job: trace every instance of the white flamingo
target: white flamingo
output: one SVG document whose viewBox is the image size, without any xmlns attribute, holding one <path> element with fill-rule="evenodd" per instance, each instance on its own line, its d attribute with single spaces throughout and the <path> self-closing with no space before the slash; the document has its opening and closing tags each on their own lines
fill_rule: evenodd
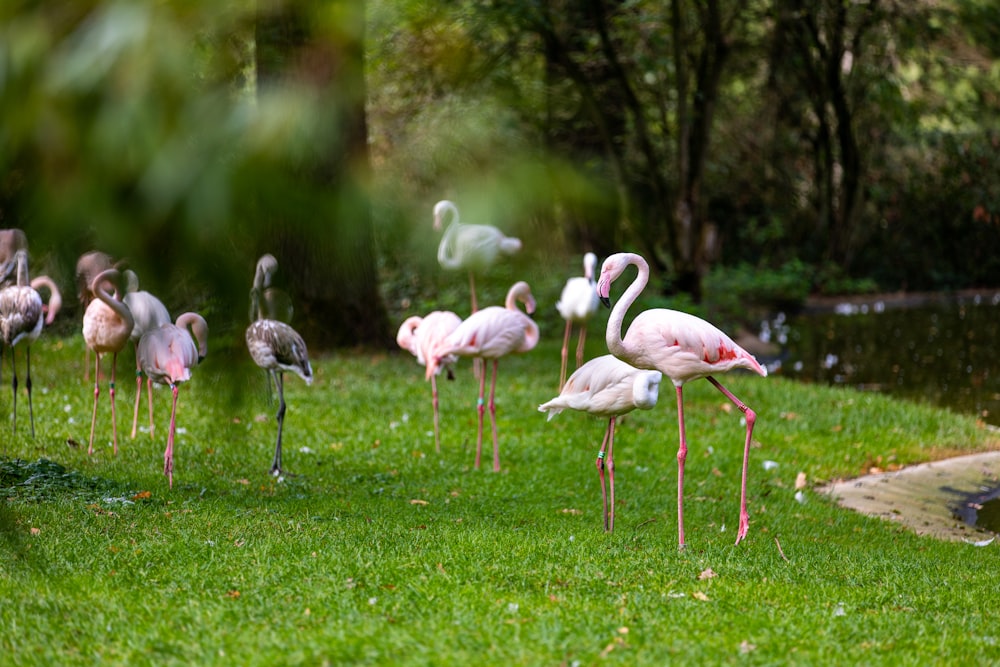
<svg viewBox="0 0 1000 667">
<path fill-rule="evenodd" d="M 745 415 L 746 429 L 742 475 L 740 513 L 736 545 L 747 535 L 749 522 L 746 499 L 746 490 L 749 452 L 756 413 L 719 383 L 713 376 L 738 368 L 748 369 L 762 376 L 767 376 L 766 369 L 750 354 L 712 324 L 686 313 L 665 309 L 651 309 L 642 312 L 635 317 L 623 338 L 621 331 L 626 312 L 646 286 L 649 276 L 649 266 L 643 257 L 633 253 L 620 253 L 608 257 L 603 264 L 598 284 L 598 295 L 609 306 L 610 286 L 630 265 L 637 267 L 638 274 L 612 310 L 606 329 L 606 340 L 609 351 L 615 356 L 638 368 L 660 371 L 674 383 L 676 390 L 679 432 L 678 467 L 678 531 L 680 548 L 684 549 L 683 498 L 684 467 L 687 451 L 684 422 L 682 386 L 687 382 L 701 378 L 707 379 Z"/>
<path fill-rule="evenodd" d="M 570 409 L 608 418 L 608 423 L 595 465 L 598 471 L 602 491 L 604 529 L 610 533 L 614 528 L 615 487 L 614 482 L 614 437 L 617 418 L 636 409 L 648 410 L 656 405 L 662 374 L 658 371 L 637 369 L 609 354 L 592 359 L 578 368 L 563 386 L 558 396 L 540 405 L 537 410 L 548 413 L 549 421 L 564 409 Z M 610 485 L 610 505 L 605 479 L 605 469 L 608 474 Z"/>
<path fill-rule="evenodd" d="M 569 341 L 573 325 L 579 328 L 576 352 L 576 367 L 579 368 L 583 362 L 585 342 L 588 322 L 597 311 L 599 303 L 594 275 L 596 270 L 597 258 L 594 253 L 588 252 L 583 257 L 584 276 L 571 278 L 566 282 L 556 307 L 561 316 L 566 322 L 561 357 L 561 366 L 559 387 L 561 391 L 566 378 Z"/>
<path fill-rule="evenodd" d="M 438 250 L 438 260 L 442 268 L 449 270 L 466 270 L 469 275 L 471 302 L 471 309 L 473 313 L 478 310 L 474 274 L 487 270 L 494 264 L 500 254 L 512 255 L 520 251 L 522 244 L 520 239 L 507 236 L 494 226 L 473 224 L 460 224 L 457 206 L 451 201 L 441 200 L 434 206 L 434 230 L 441 230 L 446 216 L 450 215 L 451 220 L 441 239 Z"/>
</svg>

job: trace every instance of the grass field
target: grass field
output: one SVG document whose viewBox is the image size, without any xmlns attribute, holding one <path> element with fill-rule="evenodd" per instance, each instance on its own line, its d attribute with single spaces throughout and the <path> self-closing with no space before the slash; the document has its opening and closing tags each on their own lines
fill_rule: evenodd
<svg viewBox="0 0 1000 667">
<path fill-rule="evenodd" d="M 665 385 L 658 408 L 627 417 L 616 438 L 617 523 L 614 534 L 603 533 L 595 458 L 605 423 L 570 411 L 548 423 L 535 407 L 555 394 L 559 365 L 558 344 L 546 341 L 530 354 L 501 363 L 497 394 L 502 471 L 473 470 L 476 385 L 467 362 L 441 388 L 442 452 L 433 451 L 429 387 L 409 354 L 342 353 L 313 360 L 317 381 L 309 388 L 292 376 L 286 381 L 285 466 L 293 473 L 280 480 L 268 476 L 276 427 L 263 378 L 239 344 L 215 340 L 208 358 L 180 393 L 174 489 L 161 474 L 170 392 L 156 391 L 157 431 L 130 440 L 133 354 L 118 359 L 119 455 L 111 456 L 107 385 L 102 385 L 96 455 L 86 455 L 93 387 L 83 381 L 83 340 L 43 338 L 32 349 L 37 438 L 29 438 L 26 397 L 18 400 L 18 434 L 3 436 L 0 517 L 0 665 L 156 664 L 645 665 L 684 664 L 988 664 L 1000 655 L 995 549 L 918 538 L 895 525 L 842 510 L 810 489 L 823 480 L 1000 445 L 970 417 L 847 390 L 805 386 L 776 377 L 728 376 L 725 383 L 759 413 L 749 479 L 751 524 L 748 539 L 735 547 L 743 431 L 739 416 L 707 382 L 688 385 L 687 550 L 678 552 L 676 517 L 676 417 L 671 387 Z M 9 356 L 5 357 L 0 402 L 6 416 L 11 407 Z M 800 502 L 794 496 L 799 472 L 810 482 Z M 589 357 L 604 352 L 596 336 Z M 23 392 L 23 350 L 18 355 Z"/>
</svg>

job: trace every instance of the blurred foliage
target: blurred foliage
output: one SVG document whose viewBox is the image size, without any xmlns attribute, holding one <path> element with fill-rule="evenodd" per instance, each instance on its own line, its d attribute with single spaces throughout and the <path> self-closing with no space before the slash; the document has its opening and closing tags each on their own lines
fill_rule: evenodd
<svg viewBox="0 0 1000 667">
<path fill-rule="evenodd" d="M 882 289 L 939 289 L 995 283 L 1000 271 L 1000 150 L 1000 99 L 1000 9 L 990 0 L 851 3 L 844 23 L 835 22 L 840 3 L 749 0 L 724 6 L 728 54 L 719 84 L 700 188 L 702 222 L 714 235 L 706 297 L 733 292 L 750 301 L 800 299 L 804 292 Z M 456 200 L 464 221 L 492 223 L 525 241 L 523 253 L 481 280 L 488 301 L 499 302 L 512 279 L 528 275 L 548 299 L 577 268 L 581 253 L 654 248 L 653 263 L 671 267 L 662 241 L 675 213 L 652 193 L 665 186 L 669 203 L 678 194 L 679 96 L 700 63 L 708 3 L 633 2 L 541 5 L 517 0 L 469 1 L 368 0 L 366 33 L 367 119 L 372 171 L 358 176 L 371 202 L 379 274 L 391 317 L 409 308 L 464 302 L 467 278 L 438 268 L 430 209 L 441 198 Z M 341 200 L 297 177 L 295 166 L 339 150 L 331 119 L 339 109 L 300 80 L 258 90 L 255 74 L 255 22 L 269 2 L 158 0 L 48 2 L 11 0 L 0 5 L 0 227 L 24 227 L 31 240 L 34 273 L 50 273 L 71 293 L 75 257 L 95 247 L 129 260 L 146 289 L 162 294 L 169 307 L 235 314 L 240 324 L 260 240 L 273 232 L 259 211 L 293 210 L 312 233 L 337 233 L 329 221 L 353 219 Z M 850 38 L 836 62 L 859 152 L 860 204 L 848 222 L 842 258 L 829 256 L 842 156 L 817 141 L 824 121 L 803 82 L 810 64 L 799 51 L 781 52 L 775 11 L 796 8 L 788 20 L 815 21 L 822 42 L 840 24 Z M 338 4 L 301 1 L 326 40 L 345 27 Z M 564 74 L 570 64 L 587 78 L 609 128 L 597 128 L 584 90 Z M 678 290 L 677 276 L 660 269 L 655 300 Z M 568 53 L 554 54 L 539 20 L 551 20 Z M 642 111 L 630 109 L 618 82 L 627 81 Z M 674 26 L 671 6 L 683 10 L 684 21 Z"/>
<path fill-rule="evenodd" d="M 329 106 L 306 82 L 287 81 L 258 90 L 254 78 L 254 23 L 259 4 L 230 1 L 204 3 L 131 0 L 124 2 L 6 2 L 0 10 L 0 223 L 28 231 L 35 272 L 50 272 L 72 295 L 75 258 L 95 247 L 124 260 L 140 274 L 142 287 L 160 295 L 173 312 L 195 308 L 241 330 L 260 239 L 268 221 L 256 214 L 264 202 L 281 199 L 283 206 L 310 210 L 315 228 L 328 224 L 320 213 L 330 208 L 329 197 L 294 181 L 289 166 L 310 161 L 320 149 L 331 146 Z"/>
</svg>

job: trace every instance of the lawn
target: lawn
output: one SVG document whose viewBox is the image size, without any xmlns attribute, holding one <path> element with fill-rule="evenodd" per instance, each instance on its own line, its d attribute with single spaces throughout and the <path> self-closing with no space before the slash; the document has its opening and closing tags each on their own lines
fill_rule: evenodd
<svg viewBox="0 0 1000 667">
<path fill-rule="evenodd" d="M 548 423 L 535 406 L 554 395 L 559 371 L 558 333 L 530 353 L 501 363 L 497 394 L 502 471 L 473 470 L 476 386 L 468 362 L 459 367 L 455 382 L 441 381 L 442 452 L 434 452 L 429 385 L 410 355 L 346 352 L 314 359 L 316 380 L 310 388 L 288 376 L 284 465 L 292 473 L 279 480 L 268 476 L 276 428 L 263 377 L 237 342 L 213 341 L 209 357 L 180 392 L 173 490 L 161 472 L 170 392 L 156 391 L 157 434 L 129 438 L 134 377 L 131 351 L 119 358 L 118 413 L 120 452 L 112 457 L 106 384 L 101 384 L 97 454 L 87 455 L 93 388 L 84 381 L 82 339 L 42 337 L 32 349 L 36 438 L 29 437 L 26 396 L 18 398 L 18 434 L 2 440 L 0 526 L 0 665 L 152 664 L 651 665 L 678 664 L 987 664 L 1000 656 L 996 576 L 997 548 L 919 538 L 895 525 L 846 511 L 812 490 L 821 481 L 1000 445 L 975 419 L 872 394 L 796 384 L 777 376 L 729 375 L 725 384 L 759 413 L 749 478 L 750 534 L 735 547 L 743 432 L 740 417 L 706 381 L 688 385 L 687 550 L 676 548 L 676 407 L 668 384 L 656 409 L 628 416 L 617 432 L 617 530 L 607 535 L 601 528 L 600 493 L 594 462 L 605 424 L 599 419 L 567 411 Z M 0 405 L 10 414 L 9 355 L 4 360 Z M 803 472 L 809 485 L 797 500 L 795 480 Z M 587 356 L 604 352 L 595 336 Z M 23 350 L 17 352 L 23 393 Z"/>
</svg>

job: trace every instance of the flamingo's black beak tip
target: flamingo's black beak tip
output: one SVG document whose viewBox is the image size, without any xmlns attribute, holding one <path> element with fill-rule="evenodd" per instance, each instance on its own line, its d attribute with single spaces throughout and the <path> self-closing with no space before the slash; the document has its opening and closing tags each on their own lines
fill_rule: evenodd
<svg viewBox="0 0 1000 667">
<path fill-rule="evenodd" d="M 600 301 L 605 307 L 610 308 L 611 306 L 611 302 L 609 297 L 600 297 Z"/>
</svg>

